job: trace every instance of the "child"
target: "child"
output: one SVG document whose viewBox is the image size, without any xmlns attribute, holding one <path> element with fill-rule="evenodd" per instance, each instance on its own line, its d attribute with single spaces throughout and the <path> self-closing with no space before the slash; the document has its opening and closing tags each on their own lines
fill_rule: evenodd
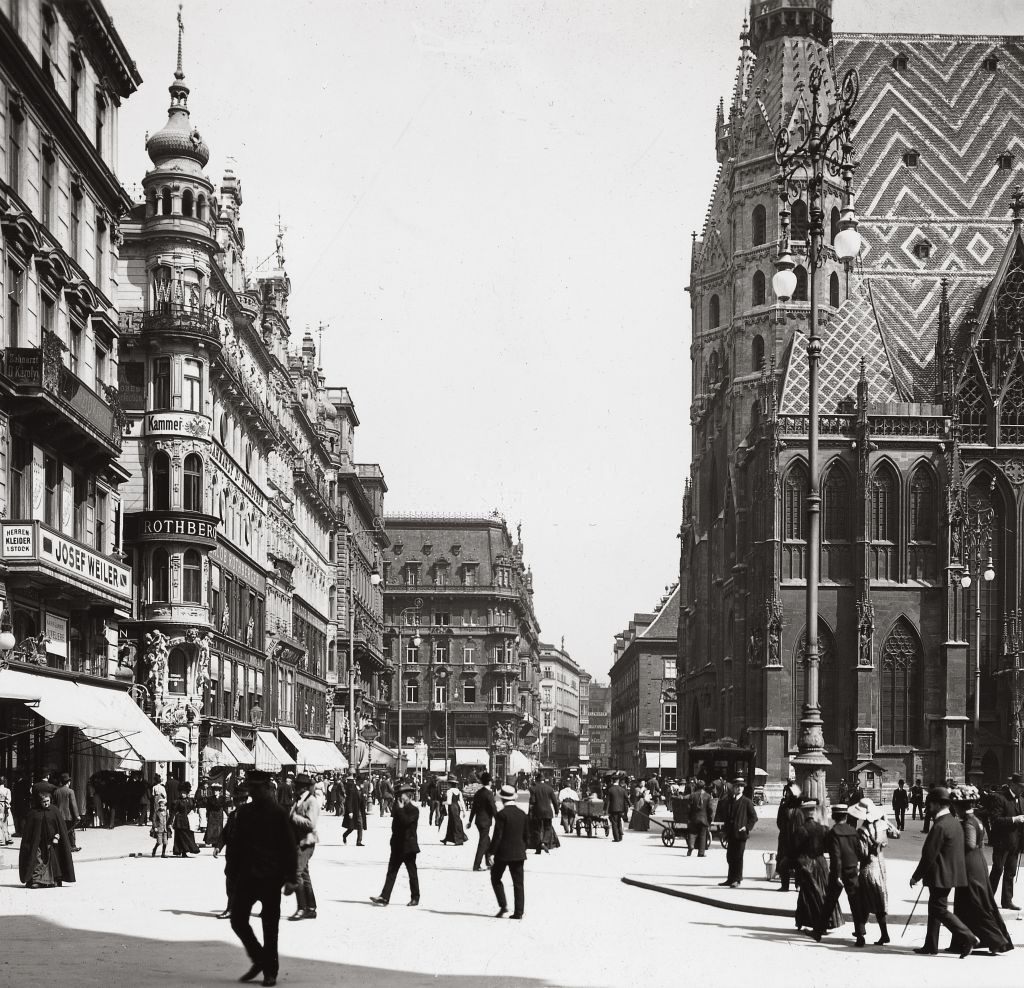
<svg viewBox="0 0 1024 988">
<path fill-rule="evenodd" d="M 161 847 L 161 857 L 166 858 L 167 854 L 167 844 L 169 833 L 169 816 L 166 796 L 162 791 L 162 786 L 156 785 L 154 789 L 154 805 L 153 820 L 150 833 L 156 842 L 150 856 L 155 857 L 157 849 Z"/>
</svg>

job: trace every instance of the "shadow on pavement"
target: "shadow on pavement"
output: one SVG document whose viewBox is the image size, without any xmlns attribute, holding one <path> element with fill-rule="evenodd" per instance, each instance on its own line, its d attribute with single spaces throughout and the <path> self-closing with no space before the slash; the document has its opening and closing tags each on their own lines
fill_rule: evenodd
<svg viewBox="0 0 1024 988">
<path fill-rule="evenodd" d="M 74 970 L 76 988 L 126 988 L 141 985 L 211 986 L 232 983 L 249 967 L 241 945 L 226 945 L 222 941 L 180 940 L 176 937 L 173 918 L 168 917 L 163 939 L 137 937 L 64 927 L 33 916 L 7 916 L 3 923 L 2 984 L 30 985 L 40 984 L 39 947 L 44 944 L 46 970 Z M 320 986 L 334 984 L 357 984 L 362 988 L 475 988 L 484 982 L 491 988 L 556 988 L 550 982 L 533 978 L 501 977 L 488 972 L 466 975 L 452 975 L 402 971 L 379 967 L 368 967 L 289 956 L 287 949 L 287 934 L 282 923 L 281 986 Z M 253 925 L 259 935 L 258 921 Z"/>
</svg>

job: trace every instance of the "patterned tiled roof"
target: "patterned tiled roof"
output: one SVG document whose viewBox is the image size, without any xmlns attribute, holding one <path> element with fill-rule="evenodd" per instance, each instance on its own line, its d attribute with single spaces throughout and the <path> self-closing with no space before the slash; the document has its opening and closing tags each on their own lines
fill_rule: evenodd
<svg viewBox="0 0 1024 988">
<path fill-rule="evenodd" d="M 951 325 L 955 334 L 976 298 L 992 278 L 1010 234 L 1010 191 L 1020 182 L 1024 151 L 1024 37 L 874 34 L 837 34 L 834 39 L 837 72 L 856 66 L 862 83 L 855 140 L 861 164 L 854 183 L 865 246 L 863 273 L 869 278 L 882 331 L 899 379 L 914 399 L 931 398 L 941 278 L 949 278 Z M 999 170 L 996 156 L 1006 152 L 1015 155 L 1012 169 Z M 924 240 L 932 244 L 929 258 L 917 258 L 913 247 Z M 904 165 L 903 154 L 915 150 L 920 154 L 916 168 Z M 894 57 L 905 56 L 906 68 L 893 68 Z M 983 64 L 993 55 L 997 61 L 994 71 Z"/>
<path fill-rule="evenodd" d="M 869 387 L 869 397 L 872 402 L 900 401 L 901 395 L 880 329 L 872 299 L 871 284 L 861 283 L 850 293 L 833 322 L 822 330 L 822 354 L 819 364 L 819 407 L 822 413 L 834 412 L 839 401 L 856 397 L 861 358 L 865 360 L 865 372 Z M 808 372 L 806 352 L 802 337 L 795 337 L 787 358 L 782 397 L 779 410 L 783 414 L 806 414 L 808 405 Z"/>
</svg>

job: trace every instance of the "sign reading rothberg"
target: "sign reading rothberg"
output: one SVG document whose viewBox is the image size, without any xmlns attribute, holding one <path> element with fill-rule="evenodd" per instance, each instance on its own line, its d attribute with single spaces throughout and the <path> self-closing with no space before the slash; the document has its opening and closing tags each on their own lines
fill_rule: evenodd
<svg viewBox="0 0 1024 988">
<path fill-rule="evenodd" d="M 202 515 L 190 512 L 159 511 L 161 512 L 143 512 L 127 516 L 125 520 L 127 538 L 134 541 L 184 541 L 214 548 L 217 544 L 217 527 L 219 519 L 214 516 Z"/>
</svg>

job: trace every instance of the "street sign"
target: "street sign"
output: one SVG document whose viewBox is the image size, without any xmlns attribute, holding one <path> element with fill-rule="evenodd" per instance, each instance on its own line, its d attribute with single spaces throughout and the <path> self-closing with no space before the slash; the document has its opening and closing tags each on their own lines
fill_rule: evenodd
<svg viewBox="0 0 1024 988">
<path fill-rule="evenodd" d="M 371 724 L 367 724 L 360 732 L 360 737 L 365 741 L 369 743 L 373 742 L 379 735 L 379 731 Z"/>
</svg>

